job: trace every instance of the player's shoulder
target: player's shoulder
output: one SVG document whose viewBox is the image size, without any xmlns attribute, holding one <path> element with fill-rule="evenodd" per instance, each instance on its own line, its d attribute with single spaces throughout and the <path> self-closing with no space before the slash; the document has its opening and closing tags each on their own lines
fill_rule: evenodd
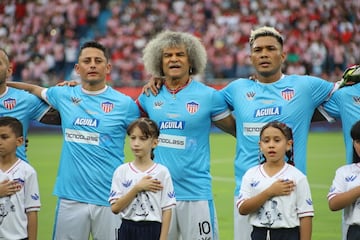
<svg viewBox="0 0 360 240">
<path fill-rule="evenodd" d="M 36 175 L 36 171 L 34 167 L 29 163 L 19 158 L 18 158 L 17 162 L 14 165 L 14 169 L 16 168 L 20 170 L 18 171 L 23 171 L 29 174 L 33 174 L 35 173 Z"/>
<path fill-rule="evenodd" d="M 120 173 L 126 171 L 130 168 L 131 168 L 130 163 L 131 162 L 127 162 L 122 164 L 121 164 L 116 168 L 114 172 L 116 173 Z"/>
<path fill-rule="evenodd" d="M 355 172 L 359 174 L 360 174 L 360 163 L 351 163 L 353 164 L 349 164 L 343 165 L 337 168 L 336 171 L 338 173 L 344 173 L 344 174 L 348 173 Z"/>
<path fill-rule="evenodd" d="M 255 85 L 256 83 L 256 81 L 251 79 L 244 78 L 241 78 L 237 79 L 228 83 L 226 87 L 231 87 L 244 86 L 248 86 Z"/>
<path fill-rule="evenodd" d="M 221 92 L 230 93 L 235 93 L 248 91 L 254 87 L 256 86 L 257 82 L 254 80 L 243 78 L 239 78 L 239 79 L 231 81 L 225 86 L 221 90 Z"/>
<path fill-rule="evenodd" d="M 189 86 L 191 91 L 194 92 L 196 91 L 197 94 L 208 94 L 210 92 L 215 92 L 216 90 L 215 88 L 210 85 L 212 84 L 205 84 L 205 83 L 193 80 L 190 84 Z"/>
<path fill-rule="evenodd" d="M 169 169 L 164 165 L 160 163 L 155 163 L 156 165 L 156 169 L 157 167 L 160 171 L 169 172 Z"/>
<path fill-rule="evenodd" d="M 129 100 L 133 101 L 133 99 L 128 95 L 124 93 L 119 90 L 115 89 L 112 87 L 108 86 L 107 89 L 106 94 L 112 96 L 113 99 L 122 101 L 124 100 L 131 101 Z"/>
<path fill-rule="evenodd" d="M 260 164 L 258 165 L 256 165 L 251 167 L 245 172 L 244 176 L 248 177 L 252 176 L 254 177 L 260 170 L 262 165 Z"/>
<path fill-rule="evenodd" d="M 331 85 L 335 84 L 319 77 L 315 76 L 307 75 L 302 75 L 292 74 L 290 75 L 284 75 L 283 81 L 284 80 L 289 81 L 294 84 L 298 85 L 309 84 L 313 84 L 318 83 Z"/>
<path fill-rule="evenodd" d="M 291 173 L 288 175 L 290 175 L 298 179 L 305 178 L 306 178 L 306 175 L 299 170 L 299 169 L 294 166 L 290 164 L 286 163 L 287 167 L 287 171 Z"/>
</svg>

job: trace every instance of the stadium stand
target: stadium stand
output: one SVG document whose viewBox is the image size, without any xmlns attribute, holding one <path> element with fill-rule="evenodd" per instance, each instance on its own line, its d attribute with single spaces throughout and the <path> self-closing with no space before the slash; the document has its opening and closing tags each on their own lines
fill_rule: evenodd
<svg viewBox="0 0 360 240">
<path fill-rule="evenodd" d="M 246 77 L 252 74 L 252 69 L 246 57 L 248 50 L 248 37 L 251 29 L 258 25 L 268 25 L 276 27 L 286 38 L 286 49 L 288 56 L 284 71 L 288 73 L 310 74 L 334 81 L 338 79 L 345 67 L 360 62 L 360 1 L 348 0 L 305 0 L 301 1 L 281 0 L 206 0 L 202 1 L 190 0 L 156 0 L 148 1 L 132 0 L 114 1 L 76 0 L 3 0 L 0 4 L 0 45 L 10 53 L 15 70 L 12 80 L 30 82 L 46 86 L 52 85 L 60 81 L 76 78 L 72 71 L 79 44 L 90 39 L 95 39 L 103 43 L 111 50 L 113 69 L 108 82 L 116 87 L 140 86 L 149 78 L 144 71 L 141 58 L 143 45 L 157 32 L 166 29 L 191 32 L 202 39 L 208 52 L 208 67 L 205 76 L 197 76 L 198 80 L 214 84 L 221 82 L 227 82 L 240 77 Z"/>
</svg>

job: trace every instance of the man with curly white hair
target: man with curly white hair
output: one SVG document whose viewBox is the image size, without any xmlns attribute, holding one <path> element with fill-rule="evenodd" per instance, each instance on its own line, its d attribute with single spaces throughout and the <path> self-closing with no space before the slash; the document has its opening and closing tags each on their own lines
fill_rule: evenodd
<svg viewBox="0 0 360 240">
<path fill-rule="evenodd" d="M 210 157 L 209 138 L 212 122 L 225 132 L 235 135 L 235 121 L 222 95 L 214 89 L 194 80 L 191 76 L 203 73 L 207 60 L 206 50 L 198 38 L 188 33 L 170 31 L 168 30 L 160 33 L 146 45 L 143 51 L 143 59 L 146 70 L 154 77 L 164 77 L 164 83 L 157 96 L 152 95 L 148 96 L 144 94 L 140 95 L 137 102 L 143 114 L 156 121 L 160 129 L 159 145 L 155 150 L 155 161 L 167 166 L 172 176 L 177 202 L 172 214 L 172 219 L 169 232 L 169 239 L 218 239 L 218 228 L 215 208 L 213 199 L 210 169 Z"/>
</svg>

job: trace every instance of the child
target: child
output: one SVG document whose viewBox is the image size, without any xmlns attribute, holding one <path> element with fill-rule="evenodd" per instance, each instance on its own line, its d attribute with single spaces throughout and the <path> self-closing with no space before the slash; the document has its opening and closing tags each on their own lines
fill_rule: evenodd
<svg viewBox="0 0 360 240">
<path fill-rule="evenodd" d="M 153 162 L 153 149 L 157 146 L 158 142 L 159 130 L 155 122 L 147 118 L 139 118 L 129 125 L 127 132 L 130 139 L 130 147 L 135 157 L 134 161 L 120 165 L 113 174 L 111 193 L 109 200 L 112 211 L 116 214 L 120 213 L 122 221 L 118 234 L 117 239 L 138 240 L 136 239 L 151 240 L 166 240 L 168 232 L 171 218 L 171 209 L 175 206 L 176 202 L 173 185 L 170 174 L 167 168 L 162 165 Z"/>
<path fill-rule="evenodd" d="M 350 133 L 353 143 L 353 155 L 352 164 L 345 165 L 337 169 L 337 170 L 327 197 L 328 199 L 329 208 L 333 211 L 344 209 L 344 215 L 343 215 L 345 223 L 348 227 L 346 240 L 356 240 L 360 239 L 360 121 L 357 121 L 352 127 Z"/>
<path fill-rule="evenodd" d="M 37 213 L 40 209 L 40 203 L 39 190 L 36 171 L 26 162 L 16 157 L 16 149 L 23 144 L 23 128 L 21 122 L 15 118 L 11 117 L 0 117 L 0 239 L 24 239 L 33 240 L 37 239 Z"/>
<path fill-rule="evenodd" d="M 291 129 L 284 124 L 276 121 L 273 121 L 263 126 L 261 131 L 259 144 L 262 157 L 265 159 L 260 165 L 250 168 L 244 175 L 237 203 L 240 215 L 249 215 L 249 221 L 253 228 L 251 235 L 251 239 L 255 240 L 268 240 L 272 239 L 281 240 L 310 240 L 312 231 L 312 218 L 314 215 L 310 189 L 306 176 L 293 166 L 293 141 Z M 286 156 L 289 161 L 285 161 Z"/>
</svg>

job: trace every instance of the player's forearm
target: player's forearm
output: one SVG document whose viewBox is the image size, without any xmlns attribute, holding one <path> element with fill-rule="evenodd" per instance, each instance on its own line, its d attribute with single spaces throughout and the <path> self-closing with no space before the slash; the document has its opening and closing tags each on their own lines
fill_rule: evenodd
<svg viewBox="0 0 360 240">
<path fill-rule="evenodd" d="M 35 211 L 31 211 L 33 212 L 27 212 L 28 224 L 27 228 L 28 234 L 28 240 L 36 240 L 37 238 L 38 221 L 37 212 Z"/>
<path fill-rule="evenodd" d="M 171 209 L 167 209 L 162 212 L 162 222 L 160 238 L 159 240 L 166 240 L 168 239 L 168 235 L 170 224 L 172 211 Z"/>
<path fill-rule="evenodd" d="M 343 209 L 348 206 L 355 202 L 360 196 L 360 186 L 358 186 L 346 192 L 340 193 L 335 196 L 329 200 L 329 208 L 333 211 L 337 211 Z"/>
<path fill-rule="evenodd" d="M 240 205 L 239 212 L 242 215 L 247 215 L 251 213 L 255 212 L 263 205 L 264 205 L 267 200 L 271 197 L 266 190 L 251 198 L 247 199 Z"/>
<path fill-rule="evenodd" d="M 113 213 L 117 214 L 123 210 L 134 200 L 136 196 L 139 191 L 137 187 L 135 185 L 130 191 L 120 198 L 115 201 L 111 206 L 111 209 Z"/>
<path fill-rule="evenodd" d="M 225 118 L 218 121 L 214 122 L 215 126 L 222 130 L 223 131 L 230 134 L 235 137 L 236 137 L 236 125 L 234 117 L 231 115 L 229 115 L 229 116 Z"/>
<path fill-rule="evenodd" d="M 42 98 L 41 93 L 44 88 L 33 84 L 31 84 L 20 82 L 13 82 L 9 81 L 8 83 L 7 81 L 7 86 L 15 88 L 24 90 L 29 92 L 39 97 L 40 98 Z"/>
<path fill-rule="evenodd" d="M 52 108 L 48 109 L 50 110 L 40 119 L 41 124 L 42 123 L 56 125 L 61 125 L 61 119 L 60 114 L 56 109 Z"/>
<path fill-rule="evenodd" d="M 311 240 L 312 230 L 312 217 L 302 217 L 304 218 L 300 218 L 300 240 Z"/>
</svg>

